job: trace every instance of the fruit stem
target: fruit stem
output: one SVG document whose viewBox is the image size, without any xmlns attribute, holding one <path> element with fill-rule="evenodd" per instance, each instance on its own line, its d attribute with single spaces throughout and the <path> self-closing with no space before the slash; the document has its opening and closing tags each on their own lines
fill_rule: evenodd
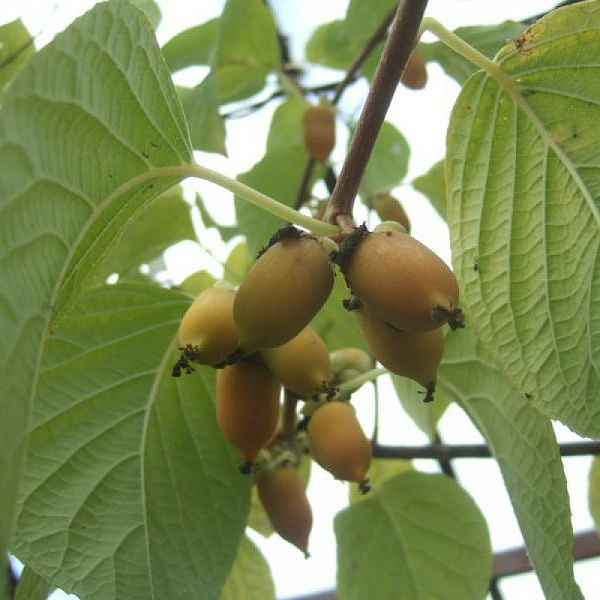
<svg viewBox="0 0 600 600">
<path fill-rule="evenodd" d="M 114 190 L 103 203 L 109 204 L 119 196 L 137 187 L 160 178 L 166 178 L 171 177 L 181 179 L 192 177 L 206 180 L 230 191 L 250 203 L 286 221 L 307 229 L 317 235 L 334 235 L 339 232 L 339 228 L 333 224 L 318 220 L 301 213 L 290 207 L 240 182 L 225 175 L 196 163 L 190 163 L 176 166 L 152 168 L 137 175 L 127 181 Z"/>
<path fill-rule="evenodd" d="M 389 374 L 388 370 L 384 368 L 374 368 L 354 378 L 340 384 L 335 395 L 332 399 L 332 401 L 343 399 L 366 383 L 374 380 L 381 375 Z"/>
<path fill-rule="evenodd" d="M 369 158 L 397 86 L 399 79 L 414 45 L 417 34 L 428 0 L 412 0 L 404 2 L 400 2 L 368 94 L 348 151 L 331 198 L 324 216 L 324 221 L 338 224 L 338 217 L 352 215 L 354 201 Z"/>
<path fill-rule="evenodd" d="M 290 440 L 294 439 L 296 431 L 296 408 L 298 399 L 297 395 L 287 390 L 285 390 L 282 416 L 281 435 L 284 439 Z"/>
</svg>

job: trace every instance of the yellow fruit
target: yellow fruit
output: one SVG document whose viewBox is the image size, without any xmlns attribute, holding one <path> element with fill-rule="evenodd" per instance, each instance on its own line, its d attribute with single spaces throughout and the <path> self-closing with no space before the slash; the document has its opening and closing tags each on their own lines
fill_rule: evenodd
<svg viewBox="0 0 600 600">
<path fill-rule="evenodd" d="M 331 387 L 332 375 L 330 355 L 324 342 L 310 324 L 298 334 L 285 344 L 272 348 L 265 348 L 260 352 L 265 363 L 285 388 L 302 398 L 310 398 L 319 393 L 329 391 Z"/>
<path fill-rule="evenodd" d="M 282 345 L 292 339 L 310 322 L 329 296 L 334 282 L 334 272 L 324 249 L 317 239 L 297 231 L 287 234 L 270 246 L 258 259 L 247 273 L 236 294 L 233 309 L 234 319 L 238 333 L 238 343 L 242 352 L 246 354 L 262 349 Z"/>
<path fill-rule="evenodd" d="M 376 194 L 368 198 L 367 202 L 369 206 L 375 210 L 382 221 L 395 221 L 401 224 L 404 228 L 406 233 L 410 233 L 410 221 L 400 201 L 389 193 L 383 193 L 381 194 Z"/>
<path fill-rule="evenodd" d="M 242 455 L 246 461 L 239 470 L 248 473 L 261 448 L 266 445 L 275 433 L 279 415 L 279 399 L 281 387 L 279 382 L 265 365 L 254 362 L 241 362 L 218 370 L 216 376 L 216 413 L 217 423 L 223 435 Z"/>
<path fill-rule="evenodd" d="M 357 317 L 361 331 L 375 358 L 386 368 L 393 373 L 413 379 L 426 388 L 425 402 L 433 400 L 437 377 L 437 370 L 443 354 L 445 338 L 443 331 L 439 328 L 429 331 L 418 333 L 413 333 L 399 330 L 392 327 L 363 305 L 353 311 Z"/>
<path fill-rule="evenodd" d="M 257 483 L 257 490 L 262 505 L 274 529 L 281 537 L 295 546 L 308 556 L 307 548 L 313 520 L 311 508 L 307 498 L 303 480 L 297 468 L 290 466 L 279 466 L 271 470 L 267 469 L 259 477 Z"/>
<path fill-rule="evenodd" d="M 410 89 L 417 90 L 424 88 L 427 81 L 427 73 L 425 60 L 417 45 L 412 51 L 400 79 L 403 85 Z"/>
<path fill-rule="evenodd" d="M 324 104 L 313 106 L 309 106 L 306 111 L 304 117 L 304 134 L 305 146 L 310 156 L 316 160 L 323 161 L 327 159 L 334 147 L 336 138 L 335 131 L 335 110 L 331 106 Z"/>
<path fill-rule="evenodd" d="M 362 227 L 347 238 L 347 247 L 341 250 L 338 258 L 348 286 L 356 297 L 383 320 L 397 328 L 405 331 L 422 332 L 434 329 L 446 322 L 453 328 L 464 327 L 462 311 L 458 308 L 459 290 L 456 278 L 444 261 L 422 243 L 407 234 L 393 231 L 368 232 Z"/>
<path fill-rule="evenodd" d="M 213 366 L 224 362 L 228 355 L 237 348 L 237 334 L 233 317 L 233 304 L 235 296 L 235 289 L 230 285 L 222 283 L 216 285 L 201 292 L 190 306 L 182 318 L 178 332 L 179 345 L 183 348 L 182 358 L 202 364 Z M 179 367 L 185 367 L 182 362 Z"/>
<path fill-rule="evenodd" d="M 323 468 L 339 479 L 358 483 L 362 492 L 366 492 L 369 488 L 366 476 L 372 457 L 371 445 L 362 428 L 356 416 L 353 406 L 346 402 L 331 401 L 325 403 L 315 411 L 308 422 L 307 429 L 307 434 L 311 452 L 313 459 Z"/>
<path fill-rule="evenodd" d="M 350 370 L 354 371 L 358 374 L 364 373 L 373 368 L 373 359 L 363 349 L 352 347 L 348 347 L 335 350 L 330 353 L 331 364 L 334 373 L 338 374 Z"/>
</svg>

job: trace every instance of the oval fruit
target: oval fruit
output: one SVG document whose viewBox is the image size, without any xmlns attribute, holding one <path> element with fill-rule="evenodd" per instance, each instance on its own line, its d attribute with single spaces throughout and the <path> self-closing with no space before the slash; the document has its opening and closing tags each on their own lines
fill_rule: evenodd
<svg viewBox="0 0 600 600">
<path fill-rule="evenodd" d="M 242 352 L 247 354 L 254 351 L 284 344 L 294 337 L 310 322 L 329 296 L 334 282 L 334 272 L 324 249 L 317 239 L 308 235 L 301 234 L 285 237 L 270 246 L 257 260 L 245 276 L 236 294 L 233 307 L 234 319 L 238 333 L 238 343 Z"/>
<path fill-rule="evenodd" d="M 257 482 L 257 492 L 262 505 L 274 529 L 281 537 L 295 546 L 308 556 L 308 543 L 313 521 L 312 511 L 306 493 L 304 482 L 297 468 L 290 466 L 279 466 L 272 469 L 268 469 L 261 473 Z"/>
<path fill-rule="evenodd" d="M 336 478 L 347 481 L 357 482 L 362 492 L 366 492 L 369 488 L 366 474 L 370 466 L 372 455 L 371 445 L 358 420 L 353 406 L 347 402 L 330 401 L 318 408 L 310 418 L 307 427 L 307 434 L 312 456 L 317 463 Z"/>
<path fill-rule="evenodd" d="M 184 354 L 187 359 L 202 364 L 214 366 L 224 362 L 228 355 L 237 348 L 237 333 L 233 317 L 233 306 L 236 290 L 231 286 L 222 282 L 202 291 L 190 306 L 181 320 L 178 332 L 179 345 L 184 349 Z"/>
<path fill-rule="evenodd" d="M 400 79 L 401 83 L 409 89 L 418 90 L 425 87 L 427 80 L 426 62 L 420 50 L 417 45 L 413 50 L 409 56 L 407 63 Z"/>
<path fill-rule="evenodd" d="M 305 146 L 310 156 L 316 160 L 323 161 L 327 159 L 334 148 L 336 139 L 335 124 L 335 112 L 334 108 L 326 104 L 321 104 L 317 105 L 312 105 L 307 108 L 304 115 L 304 136 Z"/>
<path fill-rule="evenodd" d="M 242 455 L 246 461 L 239 469 L 244 473 L 248 473 L 261 448 L 267 444 L 274 434 L 278 423 L 279 409 L 280 383 L 267 367 L 262 364 L 254 362 L 240 362 L 218 370 L 216 374 L 216 417 L 219 428 L 223 435 Z"/>
<path fill-rule="evenodd" d="M 356 238 L 340 255 L 344 256 L 340 262 L 348 286 L 356 297 L 383 320 L 395 327 L 404 331 L 421 332 L 432 330 L 448 322 L 452 328 L 464 327 L 462 311 L 458 308 L 459 290 L 456 278 L 446 263 L 427 247 L 408 234 L 393 231 L 367 232 L 359 228 Z"/>
<path fill-rule="evenodd" d="M 311 325 L 309 325 L 293 338 L 283 345 L 271 348 L 266 348 L 261 351 L 262 358 L 267 366 L 275 375 L 286 389 L 303 398 L 310 398 L 322 392 L 327 392 L 331 389 L 332 373 L 330 355 L 324 342 Z"/>
<path fill-rule="evenodd" d="M 353 311 L 357 317 L 361 331 L 375 358 L 386 368 L 393 373 L 413 379 L 427 389 L 424 401 L 433 401 L 437 377 L 437 370 L 444 351 L 445 336 L 441 328 L 419 333 L 408 332 L 395 329 L 381 319 L 363 305 Z"/>
<path fill-rule="evenodd" d="M 389 193 L 382 193 L 380 194 L 375 194 L 368 198 L 367 204 L 376 211 L 381 221 L 395 221 L 401 224 L 404 228 L 406 233 L 410 233 L 411 223 L 400 201 Z"/>
<path fill-rule="evenodd" d="M 373 368 L 373 358 L 362 349 L 353 347 L 348 347 L 335 350 L 330 353 L 331 362 L 335 383 L 342 383 L 355 378 Z"/>
</svg>

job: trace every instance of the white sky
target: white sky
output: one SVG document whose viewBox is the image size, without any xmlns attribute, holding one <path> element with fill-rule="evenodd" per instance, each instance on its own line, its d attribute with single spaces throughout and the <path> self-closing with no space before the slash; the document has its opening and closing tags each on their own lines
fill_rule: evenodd
<svg viewBox="0 0 600 600">
<path fill-rule="evenodd" d="M 347 487 L 316 467 L 308 491 L 315 519 L 310 545 L 311 558 L 305 560 L 297 550 L 274 536 L 267 540 L 252 534 L 272 567 L 278 599 L 334 588 L 335 584 L 335 541 L 332 525 L 333 516 L 346 503 Z M 444 156 L 444 135 L 450 110 L 460 88 L 431 63 L 426 92 L 413 92 L 399 88 L 387 118 L 398 127 L 411 144 L 411 159 L 407 181 L 422 173 Z M 486 516 L 495 551 L 521 545 L 521 536 L 497 467 L 490 460 L 464 459 L 454 463 L 460 482 L 471 494 Z M 499 22 L 507 18 L 520 19 L 551 8 L 555 3 L 549 0 L 491 2 L 487 0 L 430 0 L 427 13 L 449 27 Z M 256 161 L 265 142 L 273 106 L 246 120 L 228 122 L 228 158 L 205 154 L 198 154 L 198 161 L 232 176 L 249 168 Z M 32 32 L 40 32 L 38 42 L 44 44 L 73 19 L 96 3 L 89 0 L 22 0 L 18 1 L 4 0 L 0 5 L 0 24 L 21 16 Z M 345 0 L 272 0 L 283 32 L 293 32 L 292 51 L 297 57 L 313 27 L 323 22 L 343 17 L 347 4 Z M 406 186 L 397 190 L 411 218 L 414 235 L 447 260 L 450 256 L 446 227 L 420 195 Z M 161 44 L 183 29 L 220 14 L 223 0 L 162 0 L 163 20 L 157 35 Z M 594 527 L 587 508 L 587 479 L 590 457 L 565 459 L 565 466 L 570 488 L 574 527 L 577 532 Z M 403 444 L 424 444 L 426 438 L 402 413 L 387 381 L 381 382 L 382 422 L 401 423 Z M 442 436 L 447 443 L 474 443 L 482 441 L 478 433 L 458 408 L 452 406 L 439 426 Z M 536 577 L 530 574 L 502 580 L 501 589 L 506 600 L 544 600 Z M 231 195 L 212 186 L 198 181 L 192 187 L 201 193 L 209 209 L 221 222 L 233 220 Z M 596 597 L 600 588 L 599 559 L 578 562 L 574 571 L 586 598 Z M 190 262 L 182 264 L 181 253 L 172 253 L 166 258 L 173 279 L 180 280 L 198 268 L 198 261 L 207 261 L 206 255 L 195 248 L 185 248 Z M 344 97 L 341 109 L 351 112 L 358 110 L 366 89 L 358 87 Z M 201 237 L 217 257 L 224 258 L 229 250 L 210 233 Z M 370 414 L 361 408 L 369 402 L 356 395 L 356 403 L 368 428 Z M 558 425 L 559 441 L 571 441 L 579 438 Z M 432 472 L 437 467 L 433 461 L 416 461 L 417 468 Z M 397 440 L 393 432 L 381 429 L 381 441 L 391 443 Z M 51 600 L 76 597 L 56 591 Z M 341 163 L 344 154 L 340 149 L 332 157 Z M 252 130 L 252 146 L 248 147 L 248 127 Z M 207 263 L 207 267 L 217 272 L 215 264 Z"/>
</svg>

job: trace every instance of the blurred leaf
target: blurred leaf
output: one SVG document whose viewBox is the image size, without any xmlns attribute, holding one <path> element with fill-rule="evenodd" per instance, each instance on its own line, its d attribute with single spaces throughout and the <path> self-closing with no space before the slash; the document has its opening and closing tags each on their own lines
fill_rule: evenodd
<svg viewBox="0 0 600 600">
<path fill-rule="evenodd" d="M 388 122 L 384 122 L 381 128 L 365 170 L 359 189 L 360 194 L 365 198 L 374 193 L 386 192 L 399 185 L 407 174 L 410 151 L 408 143 L 404 137 L 395 126 Z"/>
<path fill-rule="evenodd" d="M 240 230 L 237 225 L 229 226 L 220 224 L 215 221 L 206 208 L 202 198 L 198 195 L 196 195 L 195 204 L 199 210 L 201 219 L 203 224 L 207 229 L 214 228 L 218 230 L 223 241 L 227 242 L 237 235 L 240 235 Z"/>
<path fill-rule="evenodd" d="M 267 153 L 272 153 L 291 148 L 305 149 L 304 132 L 304 117 L 306 109 L 309 105 L 304 99 L 297 96 L 292 96 L 280 104 L 274 112 L 269 130 L 267 141 Z"/>
<path fill-rule="evenodd" d="M 243 536 L 240 543 L 237 556 L 221 594 L 220 600 L 275 600 L 275 589 L 269 565 L 257 547 L 247 536 Z"/>
<path fill-rule="evenodd" d="M 234 285 L 239 285 L 248 270 L 254 261 L 254 257 L 249 254 L 247 245 L 245 242 L 241 242 L 234 247 L 230 253 L 224 266 L 224 278 Z"/>
<path fill-rule="evenodd" d="M 295 147 L 290 148 L 267 154 L 255 165 L 248 171 L 238 176 L 239 181 L 289 206 L 293 205 L 304 172 L 306 160 L 305 150 Z M 255 257 L 274 232 L 286 223 L 282 220 L 236 196 L 235 203 L 237 219 L 240 229 L 246 235 L 249 253 Z"/>
<path fill-rule="evenodd" d="M 15 552 L 55 584 L 88 600 L 168 598 L 191 598 L 202 588 L 204 598 L 217 598 L 233 561 L 246 523 L 250 482 L 238 473 L 239 456 L 223 438 L 217 426 L 214 406 L 215 370 L 199 367 L 192 376 L 171 377 L 171 367 L 176 357 L 172 349 L 178 323 L 192 299 L 160 287 L 133 283 L 93 288 L 81 296 L 55 326 L 45 347 L 31 430 L 26 474 L 21 490 L 21 507 L 15 539 Z"/>
<path fill-rule="evenodd" d="M 445 167 L 443 159 L 431 167 L 428 172 L 414 179 L 412 183 L 413 187 L 427 197 L 430 202 L 442 219 L 446 220 L 446 196 Z"/>
<path fill-rule="evenodd" d="M 220 22 L 218 17 L 201 24 L 182 31 L 169 40 L 162 48 L 162 52 L 169 67 L 173 72 L 192 66 L 202 65 L 211 66 L 214 61 L 217 44 Z"/>
<path fill-rule="evenodd" d="M 397 0 L 380 0 L 377 2 L 364 2 L 364 0 L 350 0 L 345 19 L 345 25 L 346 31 L 349 37 L 354 40 L 356 45 L 362 47 L 367 40 L 369 40 L 385 20 L 395 11 L 398 4 Z"/>
<path fill-rule="evenodd" d="M 343 19 L 321 25 L 316 28 L 309 39 L 305 50 L 307 59 L 313 63 L 340 70 L 345 70 L 351 65 L 355 55 L 355 49 L 349 40 Z"/>
<path fill-rule="evenodd" d="M 589 474 L 589 484 L 588 499 L 589 509 L 597 532 L 600 534 L 600 460 L 598 456 L 595 456 L 592 463 Z"/>
<path fill-rule="evenodd" d="M 103 282 L 109 274 L 117 272 L 123 278 L 138 278 L 140 265 L 151 262 L 162 254 L 169 247 L 183 240 L 197 240 L 191 218 L 190 207 L 183 197 L 183 189 L 178 186 L 170 189 L 155 200 L 137 216 L 135 220 L 126 228 L 117 244 L 108 255 L 97 279 Z"/>
<path fill-rule="evenodd" d="M 195 297 L 202 291 L 212 286 L 216 280 L 210 273 L 204 270 L 200 270 L 188 276 L 177 288 L 190 296 Z"/>
<path fill-rule="evenodd" d="M 457 28 L 454 32 L 457 36 L 489 58 L 493 58 L 496 54 L 509 40 L 519 38 L 525 29 L 524 24 L 513 21 L 506 21 L 496 25 L 473 26 Z M 463 84 L 470 76 L 477 71 L 478 67 L 441 42 L 425 43 L 420 44 L 425 61 L 437 61 L 447 74 L 456 80 L 459 84 Z"/>
<path fill-rule="evenodd" d="M 15 595 L 13 600 L 46 600 L 50 595 L 54 588 L 48 581 L 40 576 L 30 567 L 26 565 L 20 575 Z"/>
<path fill-rule="evenodd" d="M 169 74 L 149 24 L 140 12 L 124 0 L 112 0 L 98 4 L 32 57 L 6 90 L 0 112 L 0 214 L 0 282 L 0 329 L 4 338 L 0 348 L 0 379 L 4 388 L 0 398 L 0 471 L 0 553 L 4 553 L 14 520 L 15 500 L 25 466 L 24 452 L 40 376 L 40 360 L 43 344 L 52 335 L 66 309 L 72 306 L 96 273 L 101 262 L 131 221 L 147 204 L 178 181 L 156 177 L 151 184 L 134 186 L 122 193 L 116 192 L 141 174 L 152 175 L 155 168 L 178 166 L 192 159 L 185 120 Z M 62 551 L 36 549 L 31 566 L 43 577 L 54 577 Z M 33 536 L 45 536 L 45 521 L 39 519 Z M 26 552 L 21 558 L 28 564 L 31 555 Z M 66 586 L 69 573 L 60 571 Z M 61 544 L 59 535 L 51 543 Z"/>
<path fill-rule="evenodd" d="M 155 0 L 129 0 L 131 3 L 143 12 L 151 24 L 154 30 L 156 31 L 162 19 L 162 15 L 161 10 L 159 6 Z"/>
<path fill-rule="evenodd" d="M 332 291 L 327 301 L 312 321 L 312 325 L 323 339 L 330 351 L 341 348 L 354 347 L 370 352 L 361 333 L 355 316 L 349 313 L 343 306 L 343 300 L 349 297 L 350 293 L 341 274 L 337 273 Z"/>
<path fill-rule="evenodd" d="M 8 84 L 27 61 L 35 52 L 34 40 L 20 18 L 0 26 L 0 105 L 2 100 L 4 90 Z"/>
<path fill-rule="evenodd" d="M 467 325 L 466 329 L 448 333 L 445 352 L 439 371 L 438 385 L 462 407 L 487 441 L 493 456 L 497 461 L 526 545 L 529 558 L 547 598 L 578 599 L 582 597 L 573 575 L 573 537 L 568 490 L 559 449 L 551 421 L 533 408 L 509 382 L 476 338 L 472 327 Z"/>
<path fill-rule="evenodd" d="M 574 4 L 555 10 L 526 30 L 523 43 L 527 47 L 517 50 L 512 43 L 497 54 L 493 76 L 480 71 L 471 77 L 462 90 L 452 113 L 447 136 L 448 217 L 454 268 L 460 283 L 462 303 L 480 339 L 510 380 L 534 407 L 581 435 L 600 438 L 600 344 L 600 276 L 598 254 L 600 235 L 598 145 L 600 126 L 600 2 Z"/>
<path fill-rule="evenodd" d="M 276 25 L 272 13 L 262 0 L 227 0 L 221 17 L 215 65 L 218 71 L 218 94 L 221 103 L 232 102 L 246 98 L 260 91 L 264 86 L 268 74 L 280 70 L 281 57 Z"/>
<path fill-rule="evenodd" d="M 408 470 L 384 482 L 380 488 L 373 489 L 363 501 L 354 504 L 337 515 L 334 524 L 338 545 L 338 593 L 341 600 L 373 598 L 435 598 L 441 600 L 480 600 L 486 596 L 492 568 L 492 553 L 486 522 L 474 501 L 455 481 L 443 475 L 430 475 Z"/>
<path fill-rule="evenodd" d="M 198 150 L 226 155 L 226 147 L 225 143 L 226 135 L 225 125 L 219 111 L 219 100 L 217 90 L 217 82 L 215 72 L 211 71 L 198 85 L 192 88 L 178 88 L 187 119 L 193 146 Z"/>
<path fill-rule="evenodd" d="M 423 402 L 423 396 L 424 388 L 413 380 L 395 375 L 391 375 L 392 381 L 400 402 L 404 410 L 410 417 L 417 427 L 432 441 L 435 437 L 437 425 L 450 403 L 451 402 L 446 393 L 438 386 L 435 392 L 435 398 L 433 402 Z"/>
</svg>

